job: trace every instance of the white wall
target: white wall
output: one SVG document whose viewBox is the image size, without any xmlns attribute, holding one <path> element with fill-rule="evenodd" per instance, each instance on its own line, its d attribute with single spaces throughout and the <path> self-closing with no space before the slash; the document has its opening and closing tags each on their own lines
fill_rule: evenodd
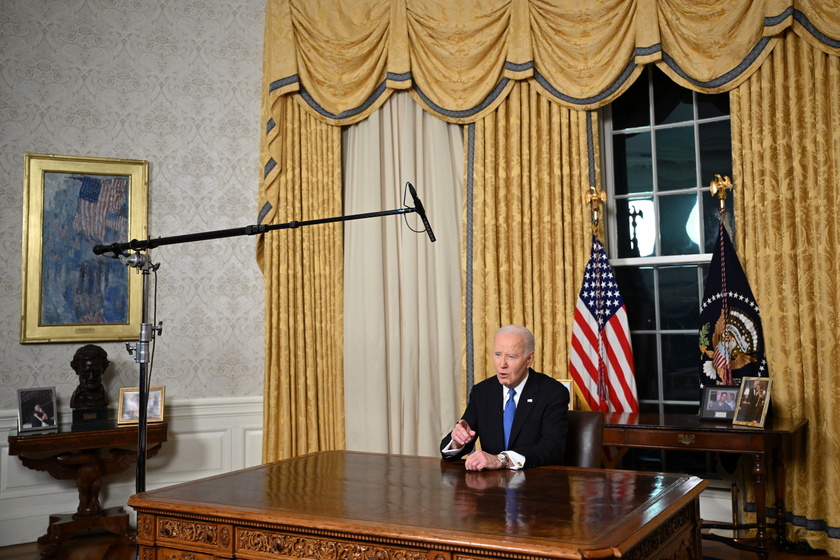
<svg viewBox="0 0 840 560">
<path fill-rule="evenodd" d="M 178 400 L 166 403 L 165 418 L 168 424 L 168 440 L 157 455 L 146 462 L 146 489 L 150 490 L 177 483 L 206 477 L 260 464 L 262 440 L 262 399 L 258 397 L 224 399 Z M 8 440 L 4 436 L 0 441 L 0 547 L 34 541 L 46 532 L 50 514 L 74 513 L 78 505 L 78 494 L 74 482 L 54 480 L 48 473 L 30 470 L 23 466 L 18 457 L 8 455 Z M 103 508 L 123 506 L 135 491 L 135 469 L 130 468 L 125 472 L 106 478 L 100 496 Z M 16 410 L 2 410 L 0 414 L 0 433 L 6 434 L 17 424 Z M 71 418 L 69 408 L 62 417 Z"/>
</svg>

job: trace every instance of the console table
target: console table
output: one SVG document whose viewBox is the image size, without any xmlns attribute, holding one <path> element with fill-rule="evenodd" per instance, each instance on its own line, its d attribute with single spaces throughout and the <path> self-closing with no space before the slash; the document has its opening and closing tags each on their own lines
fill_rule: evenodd
<svg viewBox="0 0 840 560">
<path fill-rule="evenodd" d="M 38 543 L 45 545 L 40 554 L 45 557 L 56 554 L 64 541 L 81 531 L 94 528 L 101 528 L 120 536 L 128 543 L 134 543 L 134 533 L 130 525 L 128 514 L 120 507 L 102 509 L 99 498 L 103 477 L 124 471 L 137 460 L 138 427 L 136 425 L 96 430 L 78 431 L 64 431 L 20 435 L 13 429 L 8 438 L 10 456 L 18 456 L 24 466 L 30 469 L 47 472 L 56 479 L 75 480 L 79 494 L 79 505 L 75 514 L 51 514 L 47 533 L 38 539 Z M 167 438 L 167 423 L 148 424 L 147 431 L 147 457 L 154 456 Z"/>
<path fill-rule="evenodd" d="M 808 420 L 777 418 L 768 421 L 763 428 L 734 425 L 727 422 L 701 420 L 698 415 L 678 414 L 612 413 L 606 415 L 603 442 L 605 446 L 614 446 L 622 448 L 642 448 L 672 450 L 688 450 L 725 453 L 744 453 L 752 455 L 752 480 L 754 488 L 756 507 L 756 524 L 704 523 L 703 528 L 747 529 L 755 527 L 757 546 L 714 534 L 703 534 L 704 538 L 725 542 L 734 547 L 756 552 L 761 560 L 767 560 L 770 548 L 770 539 L 766 517 L 766 474 L 767 456 L 772 457 L 774 477 L 776 543 L 782 549 L 788 544 L 785 533 L 786 519 L 784 500 L 785 492 L 785 473 L 780 443 L 785 439 L 803 435 Z M 619 456 L 608 466 L 613 467 Z"/>
</svg>

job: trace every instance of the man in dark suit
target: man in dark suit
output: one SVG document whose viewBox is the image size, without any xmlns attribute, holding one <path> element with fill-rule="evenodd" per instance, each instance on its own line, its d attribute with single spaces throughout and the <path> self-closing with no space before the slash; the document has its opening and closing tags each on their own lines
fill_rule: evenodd
<svg viewBox="0 0 840 560">
<path fill-rule="evenodd" d="M 534 337 L 527 328 L 516 325 L 509 325 L 498 330 L 494 338 L 494 363 L 497 374 L 475 385 L 472 389 L 466 410 L 451 432 L 441 441 L 441 452 L 444 459 L 455 460 L 466 456 L 465 467 L 469 470 L 519 469 L 543 465 L 562 464 L 568 428 L 567 415 L 570 398 L 568 390 L 558 381 L 530 368 L 534 358 Z M 506 443 L 505 410 L 512 405 L 516 406 L 507 413 L 513 418 Z M 474 451 L 476 439 L 481 439 L 481 451 Z"/>
</svg>

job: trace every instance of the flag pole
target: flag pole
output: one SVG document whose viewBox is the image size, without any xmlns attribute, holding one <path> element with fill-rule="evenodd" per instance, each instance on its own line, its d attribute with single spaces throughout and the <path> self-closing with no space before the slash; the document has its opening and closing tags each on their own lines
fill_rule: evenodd
<svg viewBox="0 0 840 560">
<path fill-rule="evenodd" d="M 720 352 L 729 341 L 730 337 L 728 330 L 724 329 L 720 336 L 720 343 L 716 345 L 713 357 L 713 364 L 720 373 L 724 385 L 733 385 L 733 375 L 730 366 L 730 357 L 727 352 Z M 725 228 L 725 201 L 727 197 L 727 189 L 732 190 L 733 186 L 728 176 L 723 177 L 719 174 L 715 174 L 715 178 L 710 182 L 710 193 L 719 199 L 720 209 L 720 225 Z M 724 325 L 729 324 L 728 291 L 726 281 L 726 265 L 723 250 L 721 246 L 721 295 L 721 319 Z"/>
</svg>

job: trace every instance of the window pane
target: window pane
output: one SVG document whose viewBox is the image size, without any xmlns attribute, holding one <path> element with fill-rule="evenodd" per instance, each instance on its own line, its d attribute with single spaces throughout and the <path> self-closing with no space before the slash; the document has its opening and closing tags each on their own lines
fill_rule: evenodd
<svg viewBox="0 0 840 560">
<path fill-rule="evenodd" d="M 699 302 L 701 289 L 699 282 L 697 265 L 688 265 L 686 266 L 662 267 L 658 268 L 660 307 L 660 328 L 664 330 L 683 329 L 696 329 L 699 324 Z"/>
<path fill-rule="evenodd" d="M 616 230 L 618 241 L 618 253 L 620 258 L 629 258 L 643 256 L 650 256 L 655 254 L 655 244 L 657 227 L 653 201 L 649 196 L 644 198 L 620 199 L 616 200 Z"/>
<path fill-rule="evenodd" d="M 659 400 L 657 351 L 655 334 L 632 334 L 631 341 L 633 351 L 637 390 L 638 400 Z"/>
<path fill-rule="evenodd" d="M 661 334 L 664 381 L 664 400 L 694 401 L 699 403 L 699 363 L 698 336 L 696 332 L 689 334 Z"/>
<path fill-rule="evenodd" d="M 708 186 L 716 174 L 732 177 L 731 136 L 729 120 L 699 124 L 699 131 L 700 155 L 701 183 Z"/>
<path fill-rule="evenodd" d="M 700 232 L 699 211 L 696 194 L 681 194 L 660 197 L 659 206 L 660 217 L 659 224 L 661 255 L 674 255 L 695 254 L 699 253 Z"/>
<path fill-rule="evenodd" d="M 653 75 L 655 124 L 668 124 L 693 120 L 692 92 L 679 86 L 658 69 L 654 68 Z"/>
<path fill-rule="evenodd" d="M 630 86 L 627 91 L 612 103 L 612 121 L 614 130 L 620 130 L 650 125 L 649 109 L 648 82 L 644 73 Z"/>
<path fill-rule="evenodd" d="M 620 195 L 634 193 L 652 192 L 653 186 L 651 132 L 616 135 L 613 141 L 615 172 L 615 192 Z"/>
<path fill-rule="evenodd" d="M 701 119 L 723 116 L 729 116 L 730 112 L 729 101 L 729 93 L 717 94 L 705 94 L 697 93 L 696 97 L 698 109 L 698 117 Z"/>
<path fill-rule="evenodd" d="M 615 267 L 614 272 L 618 287 L 627 307 L 628 325 L 631 331 L 646 330 L 656 330 L 655 311 L 653 269 L 649 267 Z"/>
<path fill-rule="evenodd" d="M 661 191 L 696 187 L 696 176 L 695 153 L 694 130 L 692 126 L 685 126 L 657 131 L 656 136 L 656 153 L 658 188 Z"/>
</svg>

